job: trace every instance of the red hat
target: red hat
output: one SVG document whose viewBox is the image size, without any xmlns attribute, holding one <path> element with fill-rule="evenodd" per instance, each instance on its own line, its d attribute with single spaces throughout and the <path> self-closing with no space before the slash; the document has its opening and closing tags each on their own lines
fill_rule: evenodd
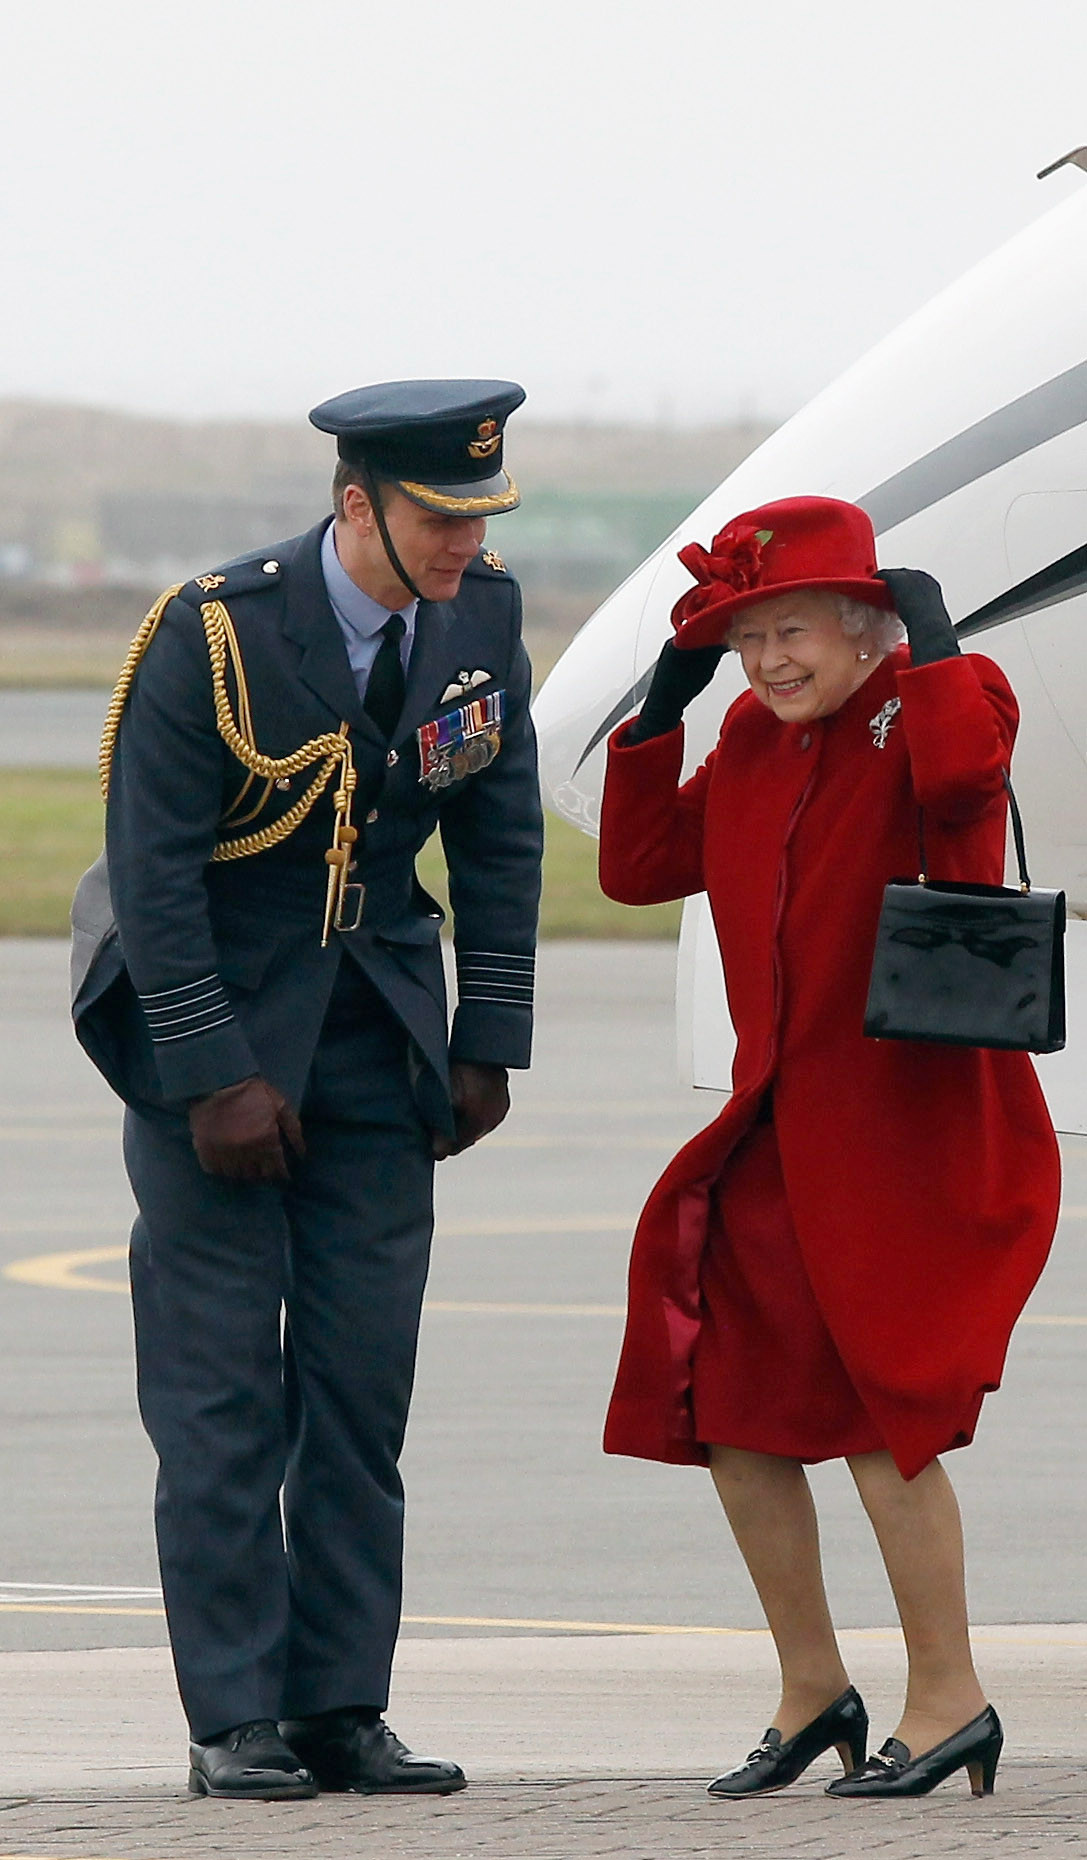
<svg viewBox="0 0 1087 1860">
<path fill-rule="evenodd" d="M 722 644 L 737 612 L 748 605 L 794 590 L 810 589 L 840 593 L 883 609 L 894 609 L 891 591 L 877 577 L 874 529 L 866 512 L 856 505 L 825 497 L 797 497 L 773 502 L 735 517 L 716 535 L 708 552 L 696 542 L 679 550 L 679 559 L 695 577 L 696 585 L 677 602 L 671 615 L 678 646 L 683 648 Z"/>
</svg>

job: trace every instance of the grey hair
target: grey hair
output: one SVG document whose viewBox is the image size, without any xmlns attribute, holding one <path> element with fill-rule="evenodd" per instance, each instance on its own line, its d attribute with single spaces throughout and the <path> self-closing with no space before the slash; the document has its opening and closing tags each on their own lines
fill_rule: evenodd
<svg viewBox="0 0 1087 1860">
<path fill-rule="evenodd" d="M 885 655 L 893 651 L 906 637 L 905 629 L 897 614 L 845 595 L 836 596 L 843 634 L 850 639 L 858 639 L 867 633 L 879 655 Z M 727 645 L 734 647 L 739 643 L 734 636 L 738 625 L 735 621 L 726 638 Z"/>
<path fill-rule="evenodd" d="M 891 652 L 906 638 L 905 629 L 897 614 L 841 594 L 838 598 L 840 620 L 844 634 L 851 639 L 858 638 L 867 632 L 881 656 Z"/>
</svg>

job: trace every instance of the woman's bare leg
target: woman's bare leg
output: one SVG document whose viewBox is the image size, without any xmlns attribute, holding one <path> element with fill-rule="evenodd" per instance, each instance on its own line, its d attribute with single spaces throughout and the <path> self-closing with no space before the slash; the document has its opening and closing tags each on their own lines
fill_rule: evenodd
<svg viewBox="0 0 1087 1860">
<path fill-rule="evenodd" d="M 782 1676 L 782 1696 L 773 1723 L 787 1741 L 828 1706 L 850 1685 L 831 1622 L 823 1580 L 816 1513 L 803 1467 L 799 1461 L 716 1445 L 710 1448 L 710 1471 L 735 1538 L 761 1602 L 776 1648 Z"/>
<path fill-rule="evenodd" d="M 878 1541 L 894 1596 L 908 1655 L 908 1680 L 903 1714 L 895 1734 L 917 1757 L 967 1723 L 985 1708 L 986 1700 L 973 1665 L 967 1614 L 961 1520 L 955 1493 L 942 1465 L 935 1459 L 913 1481 L 904 1481 L 889 1453 L 879 1452 L 853 1457 L 848 1463 Z"/>
</svg>

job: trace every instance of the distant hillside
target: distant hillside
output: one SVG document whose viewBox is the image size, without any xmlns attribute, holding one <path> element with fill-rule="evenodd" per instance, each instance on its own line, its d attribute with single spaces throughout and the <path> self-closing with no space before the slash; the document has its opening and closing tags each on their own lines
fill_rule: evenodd
<svg viewBox="0 0 1087 1860">
<path fill-rule="evenodd" d="M 327 509 L 334 445 L 305 422 L 186 422 L 47 403 L 0 401 L 0 548 L 9 571 L 51 577 L 70 569 L 83 578 L 91 568 L 112 579 L 156 579 L 162 564 L 193 568 L 298 529 Z M 587 425 L 540 426 L 526 419 L 512 422 L 507 449 L 509 463 L 524 493 L 525 511 L 502 528 L 511 545 L 515 532 L 534 562 L 541 552 L 531 535 L 534 502 L 544 526 L 546 547 L 554 548 L 566 525 L 589 513 L 574 555 L 592 555 L 609 530 L 623 532 L 624 514 L 640 506 L 658 535 L 740 461 L 770 430 L 765 424 L 747 423 L 688 431 Z M 646 527 L 636 523 L 629 547 L 641 548 Z"/>
<path fill-rule="evenodd" d="M 99 682 L 111 676 L 121 639 L 157 589 L 306 528 L 327 510 L 335 445 L 305 422 L 187 422 L 48 403 L 0 401 L 0 683 Z M 542 665 L 549 662 L 602 598 L 772 429 L 758 422 L 683 430 L 577 424 L 546 425 L 517 417 L 510 426 L 506 458 L 525 500 L 520 510 L 495 521 L 490 535 L 526 587 L 528 629 Z"/>
<path fill-rule="evenodd" d="M 85 504 L 105 491 L 149 489 L 237 492 L 277 486 L 325 495 L 334 457 L 334 443 L 301 418 L 296 422 L 190 422 L 60 404 L 0 399 L 0 504 L 8 537 L 7 516 L 18 505 L 55 498 L 61 472 L 67 496 Z M 705 491 L 773 430 L 767 422 L 748 421 L 691 429 L 579 424 L 544 425 L 518 414 L 509 427 L 507 453 L 515 475 L 525 488 L 604 489 L 614 493 Z"/>
</svg>

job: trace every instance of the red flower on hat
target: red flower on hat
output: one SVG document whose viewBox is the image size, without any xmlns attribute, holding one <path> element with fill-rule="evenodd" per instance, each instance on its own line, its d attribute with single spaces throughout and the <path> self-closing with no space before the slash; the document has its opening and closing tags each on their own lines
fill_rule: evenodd
<svg viewBox="0 0 1087 1860">
<path fill-rule="evenodd" d="M 698 543 L 691 543 L 679 551 L 679 559 L 695 578 L 695 585 L 675 604 L 671 621 L 677 632 L 696 618 L 706 614 L 730 596 L 757 587 L 761 579 L 763 550 L 774 532 L 743 523 L 731 523 L 718 533 L 708 551 Z"/>
<path fill-rule="evenodd" d="M 722 583 L 733 592 L 745 591 L 758 585 L 761 569 L 763 547 L 773 533 L 745 524 L 733 524 L 720 531 L 713 541 L 710 552 L 695 542 L 679 551 L 679 558 L 701 587 L 712 587 L 714 583 Z"/>
</svg>

